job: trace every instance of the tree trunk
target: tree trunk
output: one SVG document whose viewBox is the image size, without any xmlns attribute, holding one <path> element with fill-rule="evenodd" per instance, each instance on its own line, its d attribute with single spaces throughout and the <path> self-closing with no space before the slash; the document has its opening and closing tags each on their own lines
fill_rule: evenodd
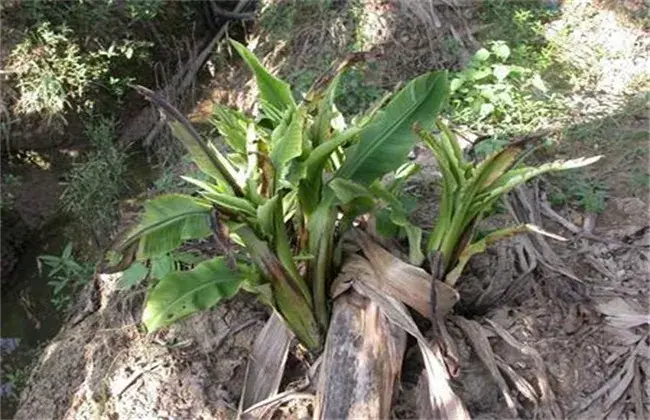
<svg viewBox="0 0 650 420">
<path fill-rule="evenodd" d="M 376 304 L 353 289 L 349 289 L 335 300 L 318 385 L 315 419 L 385 419 L 390 417 L 392 400 L 396 381 L 399 377 L 406 340 L 406 335 L 401 329 L 390 323 Z"/>
</svg>

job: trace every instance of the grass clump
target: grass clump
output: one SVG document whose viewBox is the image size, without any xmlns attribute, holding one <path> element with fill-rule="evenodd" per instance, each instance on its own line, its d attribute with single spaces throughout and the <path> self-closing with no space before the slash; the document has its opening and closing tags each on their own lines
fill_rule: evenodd
<svg viewBox="0 0 650 420">
<path fill-rule="evenodd" d="M 65 174 L 64 179 L 65 186 L 61 199 L 61 203 L 63 210 L 73 217 L 83 229 L 92 234 L 97 244 L 102 244 L 106 242 L 118 218 L 118 199 L 126 187 L 125 176 L 127 169 L 127 153 L 115 145 L 115 120 L 109 118 L 101 117 L 93 120 L 86 128 L 86 134 L 93 147 L 92 151 L 86 154 L 82 162 L 74 164 L 71 170 Z"/>
</svg>

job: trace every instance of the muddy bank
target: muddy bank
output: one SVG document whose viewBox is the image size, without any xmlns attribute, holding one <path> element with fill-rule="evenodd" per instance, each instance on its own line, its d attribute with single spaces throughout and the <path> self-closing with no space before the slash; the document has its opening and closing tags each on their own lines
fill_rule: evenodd
<svg viewBox="0 0 650 420">
<path fill-rule="evenodd" d="M 221 306 L 180 323 L 164 333 L 148 336 L 138 327 L 145 290 L 118 291 L 115 287 L 120 275 L 100 275 L 84 291 L 83 298 L 76 310 L 76 315 L 46 348 L 30 378 L 28 386 L 23 393 L 15 419 L 52 418 L 66 419 L 99 418 L 231 418 L 235 412 L 243 381 L 248 352 L 267 315 L 264 309 L 254 302 L 250 296 L 243 295 Z M 248 323 L 246 328 L 237 328 L 242 321 Z"/>
</svg>

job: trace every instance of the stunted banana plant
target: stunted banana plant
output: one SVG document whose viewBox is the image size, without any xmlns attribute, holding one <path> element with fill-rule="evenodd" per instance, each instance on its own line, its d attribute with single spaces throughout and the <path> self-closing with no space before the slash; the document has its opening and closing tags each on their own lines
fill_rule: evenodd
<svg viewBox="0 0 650 420">
<path fill-rule="evenodd" d="M 550 172 L 579 168 L 597 162 L 602 156 L 555 161 L 536 166 L 525 166 L 522 161 L 528 153 L 526 146 L 530 138 L 514 142 L 477 163 L 472 162 L 466 158 L 453 132 L 440 119 L 436 124 L 435 135 L 430 130 L 416 126 L 414 130 L 431 151 L 438 165 L 441 175 L 441 196 L 438 205 L 438 214 L 425 246 L 420 247 L 421 241 L 417 235 L 409 235 L 411 262 L 418 265 L 424 255 L 431 263 L 432 274 L 453 288 L 470 258 L 474 255 L 485 251 L 487 247 L 499 240 L 523 233 L 534 232 L 559 240 L 563 238 L 529 224 L 508 227 L 491 232 L 476 240 L 478 222 L 492 211 L 494 204 L 509 192 L 537 176 Z M 386 202 L 391 216 L 391 223 L 413 229 L 404 217 L 404 207 L 397 188 L 388 189 L 377 183 L 370 188 Z M 394 175 L 396 180 L 403 179 L 398 172 Z M 416 172 L 414 167 L 409 174 Z"/>
<path fill-rule="evenodd" d="M 446 72 L 428 73 L 417 78 L 347 126 L 333 104 L 344 63 L 316 83 L 302 103 L 295 102 L 289 85 L 268 72 L 253 54 L 242 45 L 232 40 L 233 46 L 254 74 L 259 91 L 260 114 L 255 118 L 222 106 L 215 106 L 213 120 L 225 144 L 221 147 L 200 135 L 183 115 L 154 93 L 140 86 L 138 90 L 162 110 L 175 136 L 181 140 L 200 169 L 209 177 L 207 181 L 184 177 L 198 187 L 198 196 L 175 194 L 162 195 L 147 202 L 139 224 L 118 238 L 113 249 L 123 254 L 125 260 L 152 260 L 169 253 L 188 240 L 215 237 L 215 257 L 200 264 L 190 271 L 174 272 L 158 280 L 148 293 L 142 321 L 149 331 L 154 331 L 197 311 L 208 309 L 244 289 L 257 294 L 262 301 L 275 308 L 300 341 L 316 355 L 321 351 L 330 316 L 328 288 L 336 267 L 333 263 L 336 241 L 356 216 L 372 209 L 373 200 L 364 193 L 365 188 L 402 164 L 417 138 L 411 127 L 417 122 L 424 128 L 433 128 L 437 114 L 447 97 Z"/>
<path fill-rule="evenodd" d="M 256 118 L 222 106 L 215 106 L 212 119 L 224 143 L 220 145 L 200 135 L 184 116 L 156 94 L 140 86 L 138 90 L 161 109 L 175 136 L 182 142 L 208 181 L 184 177 L 197 187 L 197 195 L 166 194 L 148 201 L 138 224 L 117 239 L 113 248 L 123 256 L 120 268 L 134 261 L 156 261 L 190 240 L 212 238 L 215 256 L 186 271 L 175 271 L 160 278 L 148 291 L 142 320 L 150 333 L 200 310 L 206 310 L 242 290 L 251 292 L 275 311 L 303 345 L 316 355 L 325 350 L 321 390 L 332 390 L 343 399 L 321 398 L 316 411 L 321 418 L 358 416 L 388 417 L 394 380 L 398 377 L 404 345 L 403 330 L 417 337 L 430 375 L 430 398 L 432 406 L 454 398 L 440 356 L 428 346 L 402 303 L 406 303 L 426 316 L 450 310 L 458 297 L 453 287 L 468 259 L 497 239 L 534 228 L 526 225 L 495 232 L 474 241 L 474 226 L 500 196 L 539 173 L 586 165 L 594 159 L 557 162 L 534 168 L 516 166 L 524 145 L 515 144 L 475 165 L 465 159 L 449 129 L 438 122 L 439 136 L 430 135 L 449 92 L 446 72 L 434 72 L 419 76 L 394 95 L 389 95 L 348 126 L 333 103 L 342 70 L 360 56 L 353 56 L 315 83 L 302 102 L 295 102 L 289 85 L 271 74 L 244 45 L 231 43 L 253 73 L 259 90 L 260 111 Z M 443 195 L 436 226 L 423 247 L 423 229 L 408 221 L 409 205 L 400 197 L 405 181 L 419 169 L 406 156 L 420 137 L 432 150 L 442 171 Z M 367 215 L 383 234 L 403 234 L 408 240 L 410 265 L 397 259 L 361 231 L 355 235 L 366 258 L 345 252 L 344 239 L 363 215 Z M 347 381 L 333 369 L 345 359 L 353 368 L 339 371 L 364 378 Z M 419 266 L 429 257 L 434 279 Z M 451 413 L 458 417 L 465 413 L 461 403 Z M 390 356 L 381 360 L 384 343 Z M 359 334 L 373 334 L 360 344 Z M 348 336 L 335 332 L 350 328 Z M 339 392 L 351 384 L 357 389 Z M 351 342 L 344 357 L 345 340 Z M 366 352 L 355 359 L 354 351 Z"/>
</svg>

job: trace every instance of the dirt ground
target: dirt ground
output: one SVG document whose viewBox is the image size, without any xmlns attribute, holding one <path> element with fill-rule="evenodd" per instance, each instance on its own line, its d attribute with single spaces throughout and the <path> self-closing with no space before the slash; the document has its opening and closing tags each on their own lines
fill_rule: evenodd
<svg viewBox="0 0 650 420">
<path fill-rule="evenodd" d="M 643 2 L 624 1 L 622 12 L 608 2 L 578 0 L 564 2 L 561 16 L 548 25 L 548 37 L 570 27 L 569 43 L 565 47 L 577 64 L 590 70 L 590 78 L 571 92 L 569 112 L 560 119 L 561 129 L 553 136 L 558 146 L 544 158 L 603 154 L 604 158 L 579 176 L 608 185 L 601 212 L 591 212 L 573 200 L 552 204 L 547 197 L 576 179 L 547 177 L 509 197 L 510 209 L 487 223 L 533 222 L 570 239 L 566 242 L 546 241 L 536 237 L 515 238 L 475 258 L 460 284 L 465 303 L 485 308 L 481 313 L 462 314 L 462 306 L 446 325 L 456 344 L 462 370 L 452 383 L 473 417 L 481 419 L 513 418 L 642 419 L 650 417 L 648 381 L 650 367 L 648 287 L 650 283 L 649 156 L 647 93 L 649 76 L 647 59 L 650 43 L 645 29 L 633 23 Z M 268 313 L 247 294 L 222 306 L 189 319 L 160 334 L 148 337 L 137 327 L 144 290 L 115 291 L 116 276 L 101 276 L 87 289 L 73 318 L 46 349 L 24 392 L 16 418 L 235 418 L 249 351 Z M 269 27 L 253 26 L 249 40 L 265 63 L 295 82 L 345 53 L 360 31 L 364 35 L 365 48 L 379 57 L 366 76 L 377 85 L 388 88 L 420 72 L 435 68 L 459 68 L 479 46 L 481 23 L 471 1 L 432 2 L 437 6 L 425 10 L 391 1 L 368 1 L 361 21 L 351 21 L 344 2 L 320 15 L 304 15 L 290 39 L 278 40 Z M 240 63 L 213 59 L 218 71 L 192 116 L 199 121 L 214 101 L 251 110 L 252 86 Z M 393 413 L 396 418 L 416 418 L 417 383 L 422 366 L 415 344 L 410 341 Z M 415 215 L 424 227 L 434 218 L 436 200 L 430 180 L 436 177 L 435 165 L 425 152 L 416 157 L 426 170 L 413 183 L 422 198 Z M 289 401 L 276 412 L 275 418 L 304 418 L 310 414 L 309 399 Z M 473 328 L 488 341 L 491 352 L 480 355 L 467 332 Z M 453 53 L 440 45 L 449 36 L 463 47 Z M 486 358 L 491 359 L 501 373 L 496 376 L 486 366 Z M 218 52 L 227 54 L 225 45 Z"/>
</svg>

